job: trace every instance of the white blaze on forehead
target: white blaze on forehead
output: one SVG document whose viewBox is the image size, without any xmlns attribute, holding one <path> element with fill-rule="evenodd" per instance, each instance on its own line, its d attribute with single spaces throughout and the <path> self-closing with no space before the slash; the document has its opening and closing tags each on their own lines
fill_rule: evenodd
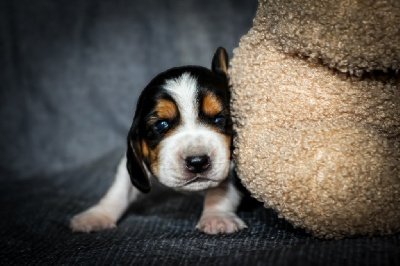
<svg viewBox="0 0 400 266">
<path fill-rule="evenodd" d="M 167 80 L 164 87 L 171 95 L 174 99 L 180 111 L 181 118 L 185 125 L 191 121 L 194 123 L 197 119 L 197 103 L 196 105 L 197 86 L 198 86 L 196 78 L 192 76 L 188 73 L 184 73 L 177 78 L 173 79 Z"/>
</svg>

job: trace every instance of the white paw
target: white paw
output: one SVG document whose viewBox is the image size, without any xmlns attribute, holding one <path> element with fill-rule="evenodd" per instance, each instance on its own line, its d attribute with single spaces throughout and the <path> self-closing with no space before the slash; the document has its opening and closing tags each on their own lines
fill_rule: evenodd
<svg viewBox="0 0 400 266">
<path fill-rule="evenodd" d="M 102 231 L 100 230 L 115 228 L 116 226 L 116 221 L 109 217 L 105 211 L 98 208 L 91 208 L 83 212 L 76 215 L 71 219 L 70 226 L 73 232 L 84 232 L 88 233 L 94 231 Z"/>
<path fill-rule="evenodd" d="M 203 214 L 201 218 L 196 227 L 196 229 L 200 230 L 206 234 L 228 234 L 237 232 L 243 229 L 248 228 L 246 224 L 234 213 L 228 212 L 214 212 L 212 213 L 207 213 Z"/>
</svg>

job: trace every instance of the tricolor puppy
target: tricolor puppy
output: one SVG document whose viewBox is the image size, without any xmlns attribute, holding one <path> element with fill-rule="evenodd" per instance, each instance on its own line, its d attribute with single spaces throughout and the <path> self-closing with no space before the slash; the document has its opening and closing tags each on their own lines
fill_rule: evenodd
<svg viewBox="0 0 400 266">
<path fill-rule="evenodd" d="M 71 227 L 74 232 L 87 232 L 116 227 L 117 222 L 129 206 L 141 192 L 149 192 L 151 188 L 150 178 L 155 177 L 163 184 L 173 189 L 185 191 L 206 191 L 203 213 L 196 228 L 207 234 L 230 233 L 246 228 L 245 223 L 234 214 L 241 200 L 241 194 L 233 184 L 233 168 L 231 164 L 231 149 L 232 127 L 229 108 L 230 100 L 227 71 L 228 57 L 224 48 L 218 48 L 212 60 L 212 70 L 197 66 L 190 66 L 173 68 L 156 76 L 146 87 L 139 98 L 136 111 L 128 137 L 128 148 L 126 156 L 119 165 L 114 182 L 104 197 L 94 206 L 72 218 Z"/>
</svg>

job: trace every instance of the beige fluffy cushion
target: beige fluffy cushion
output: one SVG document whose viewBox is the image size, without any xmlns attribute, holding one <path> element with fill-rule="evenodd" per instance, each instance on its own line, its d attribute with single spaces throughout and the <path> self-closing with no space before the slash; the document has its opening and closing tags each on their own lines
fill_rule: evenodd
<svg viewBox="0 0 400 266">
<path fill-rule="evenodd" d="M 253 28 L 242 38 L 231 62 L 232 104 L 234 123 L 237 134 L 235 141 L 235 152 L 238 174 L 253 196 L 277 211 L 279 215 L 319 237 L 328 238 L 338 238 L 356 235 L 387 234 L 400 231 L 400 29 L 400 2 L 395 0 L 386 2 L 361 0 L 357 1 L 304 0 L 284 1 L 260 1 Z"/>
</svg>

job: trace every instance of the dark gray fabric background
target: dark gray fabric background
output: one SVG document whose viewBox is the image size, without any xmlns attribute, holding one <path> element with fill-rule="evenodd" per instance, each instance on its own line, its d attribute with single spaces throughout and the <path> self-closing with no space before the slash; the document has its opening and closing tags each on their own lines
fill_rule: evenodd
<svg viewBox="0 0 400 266">
<path fill-rule="evenodd" d="M 202 199 L 199 195 L 182 195 L 159 187 L 133 205 L 115 229 L 91 234 L 72 234 L 68 227 L 69 219 L 76 213 L 96 202 L 110 185 L 118 161 L 124 152 L 125 137 L 131 121 L 139 92 L 154 75 L 170 67 L 189 64 L 208 66 L 217 46 L 225 46 L 231 55 L 241 36 L 250 29 L 257 5 L 256 1 L 202 0 L 171 1 L 85 0 L 0 0 L 0 265 L 71 265 L 80 264 L 99 265 L 126 264 L 137 265 L 400 265 L 400 236 L 364 237 L 334 241 L 316 239 L 279 218 L 275 213 L 248 199 L 239 210 L 239 214 L 249 226 L 248 230 L 228 236 L 208 236 L 193 230 L 201 213 Z"/>
<path fill-rule="evenodd" d="M 0 7 L 0 69 L 1 99 L 0 114 L 1 128 L 0 149 L 1 153 L 0 168 L 8 173 L 21 177 L 58 172 L 87 163 L 105 154 L 117 146 L 122 146 L 133 115 L 135 102 L 141 90 L 156 74 L 171 67 L 189 64 L 210 65 L 212 56 L 218 46 L 225 46 L 230 53 L 238 44 L 239 38 L 250 29 L 257 3 L 253 1 L 231 1 L 191 0 L 181 1 L 67 0 L 22 0 L 14 1 L 0 0 Z"/>
</svg>

